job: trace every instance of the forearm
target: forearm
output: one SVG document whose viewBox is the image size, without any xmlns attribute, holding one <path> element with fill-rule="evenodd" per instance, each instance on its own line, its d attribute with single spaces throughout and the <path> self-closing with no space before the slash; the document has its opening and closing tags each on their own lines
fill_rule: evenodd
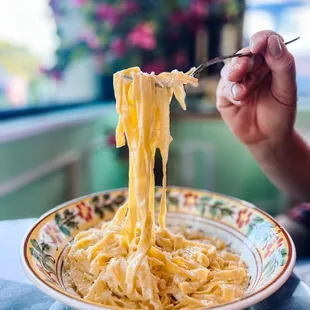
<svg viewBox="0 0 310 310">
<path fill-rule="evenodd" d="M 290 196 L 305 201 L 310 201 L 310 148 L 297 132 L 295 132 L 290 139 L 284 143 L 279 143 L 276 145 L 271 145 L 270 143 L 264 142 L 260 144 L 247 146 L 252 155 L 258 163 L 262 170 L 274 185 Z"/>
</svg>

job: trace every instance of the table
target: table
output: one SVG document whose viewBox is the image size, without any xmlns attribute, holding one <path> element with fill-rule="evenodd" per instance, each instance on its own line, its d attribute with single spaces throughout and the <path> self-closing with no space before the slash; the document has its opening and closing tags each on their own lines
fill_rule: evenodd
<svg viewBox="0 0 310 310">
<path fill-rule="evenodd" d="M 247 310 L 302 310 L 310 309 L 310 289 L 306 284 L 310 285 L 310 260 L 304 260 L 297 264 L 294 270 L 295 276 L 293 275 L 279 291 L 264 301 Z M 30 284 L 30 282 L 23 272 L 19 260 L 19 251 L 21 240 L 26 232 L 35 220 L 34 217 L 30 219 L 26 219 L 6 221 L 0 221 L 0 243 L 5 250 L 0 255 L 0 279 L 8 280 L 26 284 Z M 57 304 L 50 309 L 56 310 L 65 309 L 61 305 Z M 1 289 L 0 291 L 0 310 L 7 308 L 1 308 Z M 10 231 L 10 238 L 7 237 L 7 231 Z M 11 308 L 13 309 L 20 310 L 19 308 Z"/>
</svg>

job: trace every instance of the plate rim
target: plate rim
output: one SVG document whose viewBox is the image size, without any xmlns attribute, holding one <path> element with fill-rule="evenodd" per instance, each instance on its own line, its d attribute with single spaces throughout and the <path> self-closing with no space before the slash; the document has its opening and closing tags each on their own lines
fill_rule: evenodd
<svg viewBox="0 0 310 310">
<path fill-rule="evenodd" d="M 36 275 L 30 267 L 26 255 L 28 240 L 33 230 L 46 218 L 56 211 L 76 202 L 98 195 L 120 191 L 127 191 L 128 187 L 123 187 L 102 191 L 100 191 L 78 197 L 65 202 L 47 211 L 34 222 L 23 236 L 20 246 L 20 261 L 25 274 L 36 287 L 57 301 L 59 301 L 68 306 L 79 309 L 88 310 L 117 309 L 122 309 L 117 307 L 107 306 L 83 300 L 78 297 L 71 295 L 70 296 L 52 288 L 44 282 L 38 277 Z M 257 207 L 253 204 L 247 201 L 227 195 L 203 189 L 192 188 L 183 186 L 175 186 L 171 185 L 166 187 L 175 189 L 193 191 L 198 191 L 215 195 L 221 196 L 240 203 L 248 207 L 256 210 L 264 215 L 277 225 L 284 234 L 291 250 L 291 254 L 288 260 L 287 266 L 280 275 L 270 283 L 257 291 L 226 304 L 217 306 L 209 309 L 226 310 L 236 310 L 246 308 L 259 302 L 267 298 L 275 292 L 286 282 L 293 271 L 296 260 L 296 251 L 294 243 L 291 237 L 283 226 L 277 222 L 274 218 L 265 211 Z"/>
</svg>

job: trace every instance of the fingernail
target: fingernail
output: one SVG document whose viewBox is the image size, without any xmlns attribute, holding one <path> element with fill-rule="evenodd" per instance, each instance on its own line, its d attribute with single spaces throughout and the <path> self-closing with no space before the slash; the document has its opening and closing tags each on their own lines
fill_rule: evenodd
<svg viewBox="0 0 310 310">
<path fill-rule="evenodd" d="M 232 96 L 235 97 L 242 91 L 242 89 L 239 85 L 235 83 L 235 84 L 232 85 L 231 92 Z"/>
<path fill-rule="evenodd" d="M 274 35 L 269 38 L 269 43 L 268 45 L 270 53 L 273 57 L 279 57 L 282 53 L 282 47 L 279 40 L 278 36 Z"/>
<path fill-rule="evenodd" d="M 239 64 L 236 64 L 232 66 L 229 70 L 228 74 L 230 74 L 236 70 L 237 70 L 241 67 L 240 66 Z"/>
<path fill-rule="evenodd" d="M 261 43 L 262 38 L 258 36 L 251 38 L 250 45 L 250 49 L 252 50 L 260 41 Z"/>
</svg>

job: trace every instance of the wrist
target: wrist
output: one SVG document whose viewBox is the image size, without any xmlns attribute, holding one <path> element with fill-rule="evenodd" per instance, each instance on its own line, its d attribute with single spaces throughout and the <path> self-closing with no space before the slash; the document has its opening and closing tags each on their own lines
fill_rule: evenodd
<svg viewBox="0 0 310 310">
<path fill-rule="evenodd" d="M 260 166 L 264 165 L 269 165 L 274 167 L 280 164 L 288 164 L 292 161 L 295 154 L 296 148 L 298 149 L 300 140 L 301 139 L 298 133 L 294 130 L 293 132 L 284 138 L 286 139 L 281 139 L 276 141 L 268 140 L 268 139 L 258 142 L 254 144 L 247 145 L 248 149 L 254 158 L 259 164 Z"/>
<path fill-rule="evenodd" d="M 274 185 L 276 185 L 279 189 L 293 197 L 307 201 L 310 199 L 310 148 L 297 131 L 293 131 L 292 134 L 282 141 L 273 142 L 271 141 L 262 141 L 259 143 L 247 146 L 252 155 L 259 165 L 262 170 Z"/>
</svg>

